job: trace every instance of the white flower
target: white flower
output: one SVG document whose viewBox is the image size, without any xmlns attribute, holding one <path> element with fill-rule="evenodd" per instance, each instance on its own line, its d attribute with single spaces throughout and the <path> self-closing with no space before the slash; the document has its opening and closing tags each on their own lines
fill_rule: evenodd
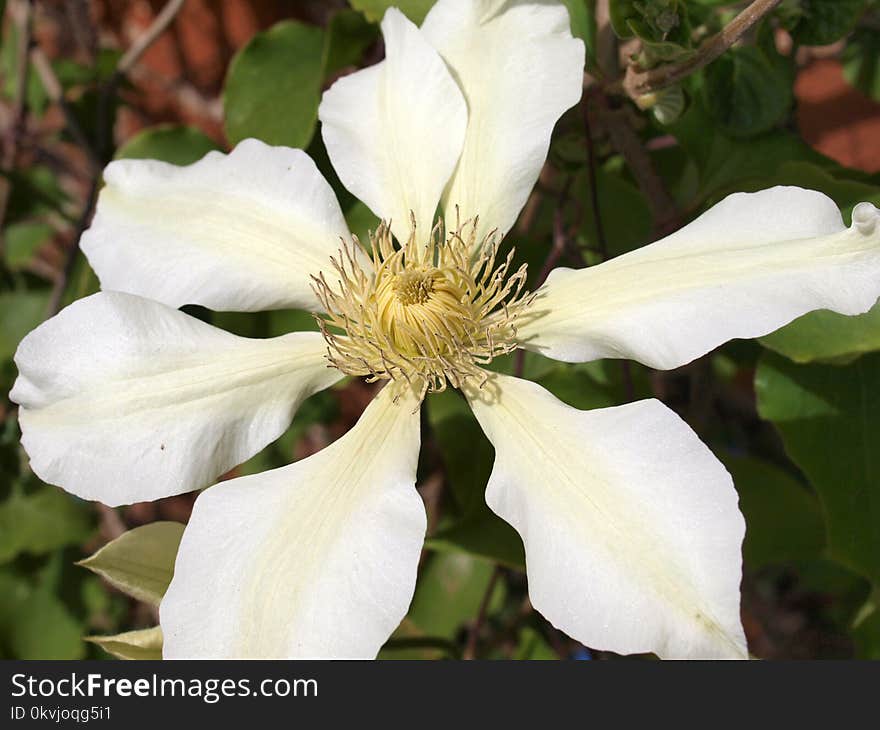
<svg viewBox="0 0 880 730">
<path fill-rule="evenodd" d="M 580 98 L 584 48 L 571 37 L 565 8 L 544 0 L 439 0 L 419 30 L 394 9 L 383 20 L 387 60 L 342 79 L 326 93 L 320 109 L 325 144 L 342 182 L 391 226 L 376 233 L 373 262 L 354 246 L 332 190 L 303 152 L 249 141 L 183 169 L 154 161 L 116 161 L 107 168 L 95 220 L 81 242 L 106 291 L 75 303 L 26 337 L 15 356 L 21 374 L 13 391 L 32 468 L 40 477 L 85 498 L 113 505 L 154 499 L 203 487 L 283 434 L 302 399 L 349 373 L 391 380 L 348 433 L 318 454 L 283 468 L 218 484 L 198 497 L 161 610 L 165 657 L 373 657 L 408 610 L 426 526 L 424 507 L 414 487 L 419 440 L 418 404 L 426 389 L 461 387 L 497 453 L 485 499 L 524 538 L 531 601 L 554 625 L 591 647 L 672 657 L 744 657 L 747 651 L 739 617 L 740 547 L 744 529 L 730 475 L 681 419 L 655 399 L 583 413 L 533 383 L 480 370 L 495 354 L 520 346 L 566 361 L 630 357 L 655 368 L 678 367 L 732 338 L 760 336 L 815 308 L 856 315 L 870 308 L 880 294 L 880 238 L 874 206 L 857 206 L 848 230 L 832 201 L 818 193 L 790 187 L 730 196 L 687 227 L 656 243 L 587 270 L 556 269 L 534 298 L 519 291 L 521 272 L 495 279 L 491 230 L 509 230 L 541 170 L 556 119 Z M 223 310 L 320 309 L 346 332 L 299 333 L 253 341 L 222 332 L 174 309 L 189 302 Z M 449 235 L 428 235 L 438 203 L 444 207 Z"/>
</svg>

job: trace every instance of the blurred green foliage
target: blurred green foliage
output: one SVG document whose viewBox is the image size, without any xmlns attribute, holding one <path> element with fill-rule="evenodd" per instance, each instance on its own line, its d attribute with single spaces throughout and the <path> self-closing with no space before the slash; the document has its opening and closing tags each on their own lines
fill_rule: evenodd
<svg viewBox="0 0 880 730">
<path fill-rule="evenodd" d="M 687 418 L 734 475 L 746 521 L 744 610 L 764 627 L 761 645 L 769 656 L 880 656 L 880 306 L 857 318 L 814 312 L 756 343 L 733 342 L 678 372 L 656 373 L 637 365 L 606 361 L 569 367 L 534 355 L 498 359 L 492 368 L 533 378 L 564 401 L 581 409 L 609 406 L 643 397 L 660 397 Z M 797 133 L 793 118 L 797 47 L 844 41 L 845 76 L 857 89 L 880 100 L 880 12 L 875 0 L 786 0 L 742 42 L 674 87 L 677 103 L 660 125 L 653 115 L 620 98 L 639 142 L 676 208 L 675 223 L 681 226 L 730 192 L 793 183 L 831 195 L 847 218 L 854 204 L 865 199 L 880 205 L 880 177 L 844 167 L 811 148 Z M 167 522 L 135 530 L 85 562 L 96 574 L 74 564 L 105 544 L 94 507 L 41 482 L 27 468 L 14 408 L 4 396 L 0 437 L 0 658 L 156 657 L 162 642 L 152 613 L 134 599 L 156 606 L 169 577 L 180 528 Z M 528 608 L 523 571 L 525 555 L 518 535 L 487 508 L 482 495 L 493 461 L 493 450 L 460 395 L 449 391 L 428 398 L 419 481 L 442 483 L 410 614 L 383 650 L 382 657 L 459 657 L 467 651 L 476 615 L 486 613 L 479 655 L 535 659 L 577 655 L 575 647 Z M 336 189 L 352 230 L 364 238 L 377 219 L 340 186 L 316 130 L 321 91 L 339 75 L 381 57 L 377 23 L 392 4 L 420 23 L 432 0 L 353 0 L 322 27 L 288 19 L 254 36 L 229 64 L 223 96 L 226 144 L 183 124 L 162 124 L 126 140 L 113 152 L 116 158 L 152 158 L 185 165 L 247 137 L 306 149 Z M 638 175 L 602 132 L 593 130 L 591 158 L 581 107 L 559 121 L 550 154 L 551 170 L 527 218 L 510 236 L 535 282 L 560 226 L 588 263 L 633 250 L 658 237 L 660 223 Z M 62 187 L 46 160 L 36 156 L 30 164 L 1 172 L 11 188 L 2 223 L 0 274 L 0 392 L 8 393 L 16 374 L 12 358 L 18 341 L 47 316 L 53 282 L 37 264 L 42 251 L 61 240 L 69 247 L 84 202 Z M 721 0 L 610 0 L 611 20 L 618 38 L 636 42 L 631 60 L 644 70 L 693 58 L 706 38 L 720 29 L 743 4 Z M 98 104 L 120 54 L 106 50 L 87 66 L 62 58 L 52 62 L 74 117 L 97 149 L 118 104 Z M 238 470 L 245 475 L 287 463 L 307 436 L 341 423 L 344 385 L 306 400 L 287 434 Z M 263 338 L 316 326 L 305 311 L 240 315 L 188 308 L 192 314 L 238 334 Z M 595 2 L 566 0 L 575 34 L 587 44 L 587 69 L 599 75 Z M 774 618 L 796 604 L 800 621 L 819 631 L 823 640 L 802 645 L 800 635 L 773 644 Z M 16 28 L 7 22 L 0 51 L 1 94 L 8 102 L 16 94 Z M 98 283 L 82 256 L 76 255 L 60 304 L 96 291 Z M 36 73 L 26 75 L 27 114 L 38 121 L 52 105 Z M 782 55 L 774 43 L 774 30 L 787 29 L 795 49 Z M 75 141 L 66 127 L 52 131 L 43 145 Z"/>
</svg>

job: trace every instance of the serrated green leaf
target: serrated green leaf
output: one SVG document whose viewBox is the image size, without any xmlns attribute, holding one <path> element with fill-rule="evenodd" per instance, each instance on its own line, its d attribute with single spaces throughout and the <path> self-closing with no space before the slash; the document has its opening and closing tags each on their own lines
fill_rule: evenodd
<svg viewBox="0 0 880 730">
<path fill-rule="evenodd" d="M 413 23 L 420 25 L 436 0 L 351 0 L 351 6 L 356 10 L 362 13 L 370 22 L 380 22 L 388 8 L 395 7 L 402 11 Z"/>
<path fill-rule="evenodd" d="M 762 49 L 756 46 L 745 46 L 731 49 L 704 69 L 703 97 L 707 108 L 722 131 L 736 137 L 750 137 L 766 131 L 779 124 L 788 112 L 793 99 L 790 79 L 778 64 L 774 63 Z"/>
<path fill-rule="evenodd" d="M 660 62 L 681 57 L 689 53 L 692 35 L 687 5 L 679 0 L 612 0 L 609 4 L 610 18 L 613 30 L 619 37 L 626 38 L 635 36 L 642 40 L 642 51 L 638 59 L 639 65 L 647 69 Z"/>
<path fill-rule="evenodd" d="M 324 29 L 289 20 L 280 22 L 265 32 L 259 33 L 235 56 L 228 71 L 224 92 L 225 132 L 232 145 L 246 138 L 255 137 L 269 144 L 301 148 L 307 147 L 314 133 L 324 71 L 325 33 Z"/>
<path fill-rule="evenodd" d="M 814 46 L 831 44 L 847 35 L 854 27 L 866 4 L 865 0 L 799 0 L 799 10 L 789 28 L 792 38 L 797 44 Z"/>
<path fill-rule="evenodd" d="M 160 626 L 127 632 L 109 636 L 90 636 L 84 637 L 86 641 L 96 644 L 110 654 L 120 659 L 127 660 L 162 660 L 163 635 Z"/>
<path fill-rule="evenodd" d="M 174 562 L 185 525 L 174 522 L 155 522 L 126 532 L 78 564 L 95 572 L 121 591 L 139 600 L 158 606 L 173 576 Z"/>
<path fill-rule="evenodd" d="M 115 159 L 154 159 L 178 165 L 188 165 L 200 159 L 209 152 L 220 148 L 216 143 L 199 130 L 191 127 L 168 124 L 142 130 L 117 149 Z"/>
<path fill-rule="evenodd" d="M 784 164 L 794 161 L 808 162 L 822 167 L 836 164 L 811 148 L 798 135 L 779 129 L 746 140 L 730 137 L 716 128 L 701 99 L 692 105 L 671 127 L 671 131 L 696 165 L 699 179 L 696 187 L 701 201 L 713 200 L 728 193 L 743 190 L 749 182 L 756 189 L 767 187 L 761 181 L 773 178 Z"/>
<path fill-rule="evenodd" d="M 92 513 L 85 504 L 53 487 L 44 487 L 35 493 L 27 494 L 16 492 L 0 504 L 0 563 L 8 561 L 20 553 L 42 554 L 64 546 L 81 543 L 88 538 L 93 529 Z"/>
<path fill-rule="evenodd" d="M 814 364 L 798 365 L 780 356 L 768 353 L 761 360 L 755 378 L 759 415 L 774 424 L 782 436 L 787 453 L 802 470 L 818 493 L 824 510 L 830 555 L 845 565 L 877 583 L 880 578 L 880 461 L 880 354 L 865 355 L 846 367 Z"/>
</svg>

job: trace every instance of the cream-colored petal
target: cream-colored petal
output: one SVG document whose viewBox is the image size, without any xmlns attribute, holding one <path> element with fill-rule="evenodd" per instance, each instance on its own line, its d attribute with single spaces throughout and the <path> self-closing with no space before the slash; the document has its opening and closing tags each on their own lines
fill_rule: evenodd
<svg viewBox="0 0 880 730">
<path fill-rule="evenodd" d="M 214 151 L 186 168 L 152 160 L 117 160 L 107 166 L 94 220 L 82 238 L 82 248 L 99 277 L 103 289 L 138 294 L 175 307 L 195 303 L 217 310 L 250 311 L 281 308 L 317 309 L 317 301 L 311 289 L 311 275 L 330 270 L 329 259 L 350 236 L 334 192 L 308 156 L 300 150 L 271 146 L 249 138 L 227 155 Z"/>
<path fill-rule="evenodd" d="M 880 294 L 880 212 L 867 202 L 853 210 L 853 225 L 846 230 L 836 205 L 822 193 L 793 187 L 778 187 L 755 193 L 732 194 L 683 229 L 657 242 L 589 269 L 555 269 L 537 295 L 532 310 L 520 320 L 519 336 L 525 347 L 561 361 L 579 362 L 602 358 L 631 358 L 655 368 L 670 369 L 684 364 L 731 339 L 764 336 L 811 310 L 828 309 L 847 315 L 861 314 L 872 307 Z"/>
<path fill-rule="evenodd" d="M 408 392 L 394 403 L 394 388 L 386 385 L 350 432 L 323 450 L 288 467 L 219 484 L 200 495 L 180 547 L 171 584 L 160 606 L 165 658 L 373 658 L 402 619 L 411 601 L 426 524 L 424 506 L 414 487 L 420 438 L 417 402 Z"/>
<path fill-rule="evenodd" d="M 585 51 L 583 42 L 572 38 L 568 13 L 563 4 L 545 0 L 438 0 L 423 22 L 422 31 L 450 67 L 466 98 L 468 109 L 468 125 L 461 160 L 443 196 L 448 226 L 456 226 L 456 204 L 463 221 L 479 214 L 478 241 L 490 230 L 497 229 L 502 235 L 510 229 L 528 197 L 547 156 L 552 130 L 561 114 L 581 99 Z"/>
<path fill-rule="evenodd" d="M 744 528 L 731 478 L 720 463 L 677 415 L 654 399 L 589 412 L 573 409 L 533 382 L 496 375 L 484 389 L 469 395 L 476 416 L 496 450 L 495 462 L 486 493 L 487 505 L 520 532 L 525 546 L 530 601 L 553 625 L 590 647 L 622 653 L 651 652 L 667 658 L 744 658 L 747 650 L 739 616 L 740 551 Z"/>
<path fill-rule="evenodd" d="M 24 338 L 14 358 L 20 373 L 10 396 L 19 406 L 22 441 L 36 475 L 81 497 L 115 505 L 151 500 L 200 488 L 261 450 L 285 431 L 302 399 L 340 379 L 341 373 L 326 366 L 324 339 L 317 333 L 296 333 L 264 341 L 234 336 L 157 302 L 118 292 L 102 292 L 72 304 Z"/>
<path fill-rule="evenodd" d="M 383 62 L 340 79 L 324 94 L 319 111 L 323 138 L 333 165 L 346 187 L 369 206 L 378 217 L 392 220 L 392 231 L 399 241 L 406 241 L 410 231 L 411 214 L 415 215 L 417 226 L 426 236 L 430 230 L 441 195 L 461 152 L 467 118 L 466 103 L 442 60 L 416 27 L 397 8 L 390 8 L 381 22 L 387 56 Z"/>
</svg>

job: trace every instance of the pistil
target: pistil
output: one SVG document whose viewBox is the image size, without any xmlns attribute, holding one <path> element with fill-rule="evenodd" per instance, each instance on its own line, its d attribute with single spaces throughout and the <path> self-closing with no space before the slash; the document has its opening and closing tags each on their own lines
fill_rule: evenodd
<svg viewBox="0 0 880 730">
<path fill-rule="evenodd" d="M 459 388 L 469 380 L 480 386 L 488 379 L 482 367 L 498 356 L 516 348 L 516 319 L 532 297 L 525 289 L 526 265 L 509 274 L 513 252 L 496 266 L 497 245 L 492 234 L 477 247 L 474 234 L 475 222 L 471 220 L 446 237 L 442 223 L 438 223 L 421 246 L 413 223 L 409 240 L 401 247 L 396 247 L 388 225 L 384 221 L 370 237 L 373 268 L 365 270 L 356 254 L 358 239 L 345 243 L 338 256 L 330 260 L 337 280 L 333 286 L 323 272 L 314 278 L 314 289 L 327 314 L 316 316 L 328 346 L 329 364 L 348 374 L 366 377 L 369 382 L 401 378 L 410 382 L 423 398 L 428 391 L 443 391 L 448 385 Z"/>
</svg>

